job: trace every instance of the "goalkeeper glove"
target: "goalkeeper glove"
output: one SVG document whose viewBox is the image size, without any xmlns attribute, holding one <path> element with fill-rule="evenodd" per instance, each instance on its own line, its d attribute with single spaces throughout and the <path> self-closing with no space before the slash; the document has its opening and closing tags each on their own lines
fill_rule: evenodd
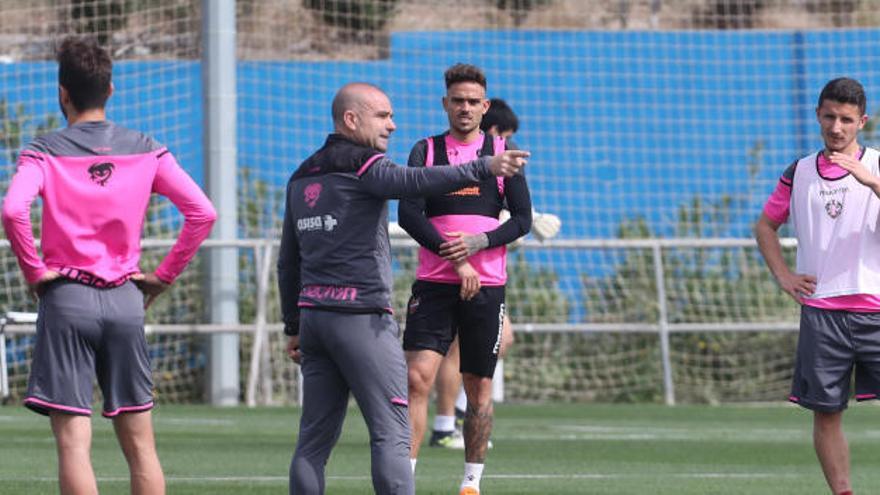
<svg viewBox="0 0 880 495">
<path fill-rule="evenodd" d="M 540 213 L 533 211 L 532 227 L 531 231 L 534 237 L 541 242 L 556 237 L 560 231 L 561 225 L 561 221 L 559 217 L 552 214 Z"/>
<path fill-rule="evenodd" d="M 390 222 L 388 226 L 388 233 L 391 238 L 405 239 L 410 237 L 408 233 L 400 226 L 398 222 Z"/>
</svg>

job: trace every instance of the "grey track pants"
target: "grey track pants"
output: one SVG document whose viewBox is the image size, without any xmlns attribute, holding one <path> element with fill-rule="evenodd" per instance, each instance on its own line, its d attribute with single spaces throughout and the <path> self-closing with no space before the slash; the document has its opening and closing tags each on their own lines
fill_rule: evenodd
<svg viewBox="0 0 880 495">
<path fill-rule="evenodd" d="M 324 469 L 331 451 L 340 436 L 350 392 L 354 395 L 369 430 L 373 487 L 377 494 L 414 495 L 414 483 L 410 461 L 410 431 L 407 403 L 407 369 L 399 338 L 398 326 L 390 314 L 351 314 L 309 309 L 303 309 L 300 322 L 300 347 L 302 352 L 303 406 L 298 441 L 290 468 L 290 494 L 305 495 L 323 494 L 325 489 Z"/>
</svg>

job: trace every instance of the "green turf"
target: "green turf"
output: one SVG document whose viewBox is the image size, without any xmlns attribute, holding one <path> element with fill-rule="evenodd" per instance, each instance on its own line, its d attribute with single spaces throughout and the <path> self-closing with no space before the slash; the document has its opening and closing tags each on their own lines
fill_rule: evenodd
<svg viewBox="0 0 880 495">
<path fill-rule="evenodd" d="M 589 405 L 517 406 L 501 405 L 496 408 L 496 425 L 482 487 L 485 494 L 826 494 L 827 490 L 811 447 L 811 415 L 797 408 L 779 405 L 757 406 L 727 406 Z M 167 478 L 169 494 L 286 494 L 288 463 L 294 444 L 299 412 L 295 408 L 217 409 L 199 406 L 162 406 L 154 412 L 160 455 Z M 16 406 L 0 407 L 0 494 L 43 494 L 56 492 L 54 447 L 47 420 Z M 328 464 L 327 494 L 372 494 L 369 478 L 369 453 L 365 429 L 357 409 L 350 410 L 343 435 Z M 851 408 L 845 415 L 845 427 L 851 443 L 855 493 L 871 493 L 880 483 L 880 424 L 876 407 L 864 404 Z M 460 480 L 463 452 L 424 447 L 418 466 L 417 485 L 418 494 L 455 494 Z M 127 472 L 108 421 L 95 417 L 94 464 L 102 494 L 128 494 Z"/>
</svg>

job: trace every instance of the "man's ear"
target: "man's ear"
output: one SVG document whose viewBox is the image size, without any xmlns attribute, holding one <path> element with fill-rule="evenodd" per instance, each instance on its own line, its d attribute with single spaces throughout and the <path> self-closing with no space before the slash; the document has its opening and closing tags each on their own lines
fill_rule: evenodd
<svg viewBox="0 0 880 495">
<path fill-rule="evenodd" d="M 352 131 L 356 130 L 358 126 L 358 121 L 359 119 L 357 114 L 352 110 L 346 110 L 343 115 L 343 122 L 346 127 L 347 128 Z"/>
<path fill-rule="evenodd" d="M 64 86 L 60 85 L 58 86 L 59 92 L 59 102 L 65 106 L 71 104 L 69 92 Z"/>
</svg>

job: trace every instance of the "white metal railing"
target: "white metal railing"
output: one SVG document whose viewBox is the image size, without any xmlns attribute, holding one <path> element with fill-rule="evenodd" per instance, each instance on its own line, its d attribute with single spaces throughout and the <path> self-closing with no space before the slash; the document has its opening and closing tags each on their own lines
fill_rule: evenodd
<svg viewBox="0 0 880 495">
<path fill-rule="evenodd" d="M 26 323 L 33 325 L 36 321 L 37 315 L 33 313 L 12 312 L 8 312 L 0 316 L 0 399 L 4 400 L 10 395 L 7 364 L 6 357 L 6 345 L 5 330 L 8 324 L 12 322 L 21 323 Z"/>
<path fill-rule="evenodd" d="M 667 238 L 663 239 L 597 239 L 551 240 L 540 243 L 531 239 L 524 242 L 523 249 L 587 250 L 596 249 L 650 249 L 653 257 L 658 311 L 659 315 L 657 323 L 526 323 L 514 325 L 514 331 L 539 333 L 554 332 L 576 333 L 607 332 L 628 332 L 657 333 L 660 340 L 665 402 L 670 405 L 676 404 L 670 357 L 669 334 L 682 332 L 779 331 L 796 331 L 798 326 L 797 322 L 725 323 L 669 323 L 668 318 L 663 250 L 669 248 L 685 248 L 689 247 L 722 248 L 756 247 L 755 240 L 750 238 L 714 239 Z M 256 316 L 253 324 L 150 324 L 145 327 L 146 333 L 165 334 L 211 334 L 227 332 L 253 333 L 253 343 L 246 388 L 246 404 L 256 406 L 258 390 L 263 389 L 263 397 L 270 397 L 272 389 L 268 332 L 279 332 L 284 326 L 280 323 L 268 323 L 267 316 L 269 286 L 273 266 L 272 259 L 280 241 L 273 239 L 238 239 L 234 240 L 207 240 L 202 246 L 206 248 L 236 248 L 253 250 L 256 267 Z M 32 323 L 10 322 L 3 327 L 5 334 L 32 333 L 35 329 Z M 170 247 L 175 240 L 146 239 L 141 245 L 145 248 Z M 417 247 L 416 242 L 408 238 L 392 238 L 392 247 Z M 783 247 L 795 247 L 797 241 L 788 238 L 781 240 Z M 8 240 L 0 240 L 0 249 L 9 249 Z"/>
</svg>

